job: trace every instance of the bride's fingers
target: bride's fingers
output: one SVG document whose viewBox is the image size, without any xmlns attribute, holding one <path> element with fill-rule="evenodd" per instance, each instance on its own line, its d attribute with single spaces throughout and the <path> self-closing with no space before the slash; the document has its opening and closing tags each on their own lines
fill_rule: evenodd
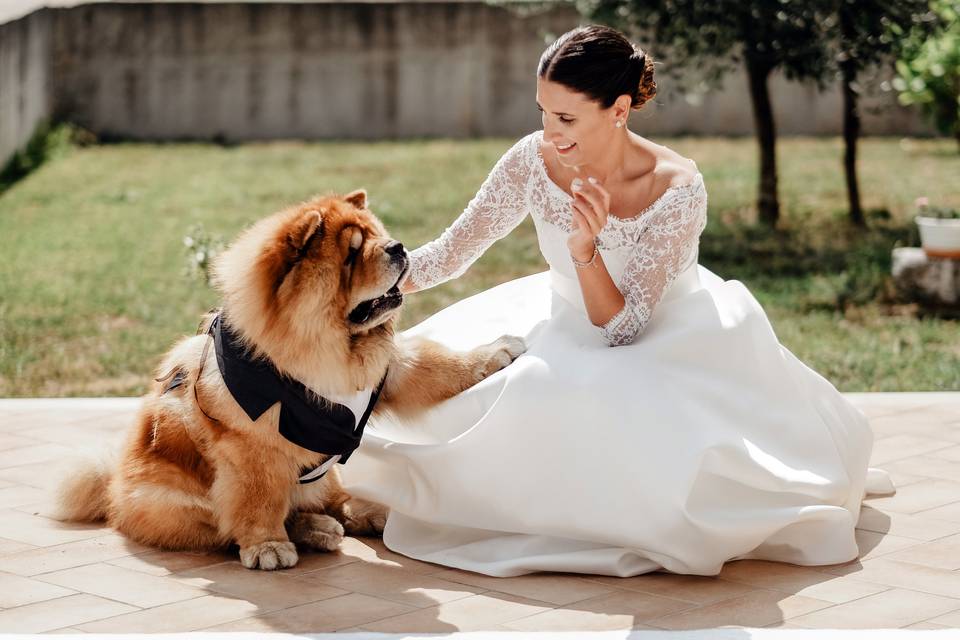
<svg viewBox="0 0 960 640">
<path fill-rule="evenodd" d="M 572 205 L 575 215 L 579 214 L 584 224 L 584 229 L 588 229 L 593 236 L 597 235 L 601 228 L 595 212 L 593 211 L 591 207 L 584 203 L 575 199 Z"/>
<path fill-rule="evenodd" d="M 574 198 L 574 203 L 580 206 L 583 214 L 591 223 L 591 228 L 596 236 L 606 223 L 606 217 L 604 213 L 596 209 L 590 201 L 582 197 L 578 196 Z"/>
<path fill-rule="evenodd" d="M 574 225 L 574 229 L 577 231 L 584 231 L 589 234 L 593 235 L 591 227 L 588 221 L 581 211 L 575 208 L 573 209 Z"/>
<path fill-rule="evenodd" d="M 595 178 L 588 178 L 587 182 L 580 182 L 578 190 L 574 193 L 577 193 L 586 199 L 598 213 L 605 214 L 609 211 L 610 196 L 603 186 Z"/>
</svg>

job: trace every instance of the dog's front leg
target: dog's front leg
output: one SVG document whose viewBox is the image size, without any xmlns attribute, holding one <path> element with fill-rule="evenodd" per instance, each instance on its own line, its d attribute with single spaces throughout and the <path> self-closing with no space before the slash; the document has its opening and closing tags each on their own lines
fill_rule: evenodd
<svg viewBox="0 0 960 640">
<path fill-rule="evenodd" d="M 455 352 L 436 342 L 420 338 L 414 339 L 400 345 L 399 359 L 390 365 L 382 396 L 382 400 L 386 408 L 400 415 L 408 415 L 428 408 L 461 392 L 505 367 L 526 350 L 526 345 L 520 337 L 503 336 L 493 342 L 465 352 Z"/>
<path fill-rule="evenodd" d="M 267 472 L 257 472 L 258 467 L 252 464 L 247 469 L 237 469 L 231 463 L 218 466 L 216 479 L 212 488 L 213 501 L 219 508 L 220 529 L 230 536 L 240 547 L 240 559 L 245 568 L 271 570 L 295 566 L 298 560 L 296 548 L 287 536 L 285 521 L 290 509 L 289 480 Z"/>
</svg>

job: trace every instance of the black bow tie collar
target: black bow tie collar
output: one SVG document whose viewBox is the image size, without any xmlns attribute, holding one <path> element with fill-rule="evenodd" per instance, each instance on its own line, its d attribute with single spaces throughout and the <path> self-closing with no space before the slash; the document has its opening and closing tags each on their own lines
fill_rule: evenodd
<svg viewBox="0 0 960 640">
<path fill-rule="evenodd" d="M 301 476 L 300 483 L 311 482 L 321 477 L 334 462 L 344 464 L 360 443 L 364 428 L 379 398 L 386 376 L 371 393 L 366 408 L 358 419 L 350 407 L 318 396 L 298 381 L 283 377 L 270 361 L 251 358 L 245 351 L 239 338 L 226 323 L 221 312 L 213 320 L 208 330 L 213 339 L 219 370 L 230 393 L 251 420 L 255 421 L 274 404 L 281 402 L 279 433 L 289 441 L 307 450 L 333 456 L 321 466 Z"/>
</svg>

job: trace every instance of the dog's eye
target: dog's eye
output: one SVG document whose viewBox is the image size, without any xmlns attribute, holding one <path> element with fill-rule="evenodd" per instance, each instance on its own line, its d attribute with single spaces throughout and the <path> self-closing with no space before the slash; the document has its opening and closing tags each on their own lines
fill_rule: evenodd
<svg viewBox="0 0 960 640">
<path fill-rule="evenodd" d="M 354 228 L 350 238 L 350 243 L 347 256 L 345 261 L 345 265 L 351 265 L 356 261 L 363 243 L 363 233 L 358 229 Z"/>
</svg>

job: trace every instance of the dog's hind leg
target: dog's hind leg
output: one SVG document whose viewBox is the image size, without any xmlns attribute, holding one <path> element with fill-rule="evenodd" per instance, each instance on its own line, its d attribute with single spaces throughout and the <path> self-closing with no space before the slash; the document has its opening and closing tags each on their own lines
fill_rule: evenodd
<svg viewBox="0 0 960 640">
<path fill-rule="evenodd" d="M 126 484 L 121 481 L 115 489 L 115 508 L 109 522 L 122 533 L 139 542 L 169 550 L 211 550 L 226 547 L 230 542 L 218 531 L 214 516 L 206 500 L 186 493 L 175 488 L 144 482 Z"/>
</svg>

